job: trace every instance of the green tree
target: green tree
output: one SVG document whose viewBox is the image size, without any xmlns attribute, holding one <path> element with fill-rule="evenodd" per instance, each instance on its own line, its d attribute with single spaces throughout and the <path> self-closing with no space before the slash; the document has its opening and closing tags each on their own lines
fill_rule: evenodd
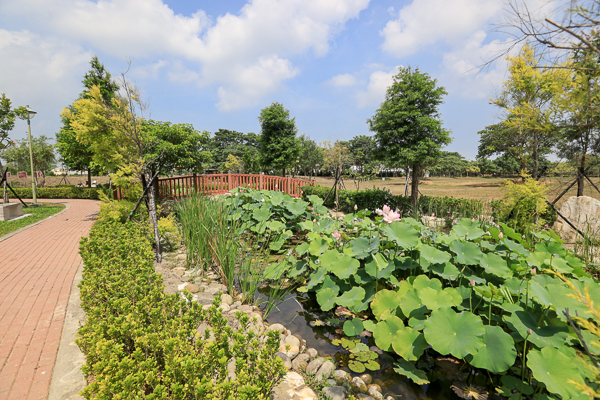
<svg viewBox="0 0 600 400">
<path fill-rule="evenodd" d="M 91 186 L 91 173 L 100 171 L 99 165 L 93 161 L 93 153 L 91 147 L 78 139 L 77 133 L 70 124 L 71 118 L 65 118 L 65 114 L 63 111 L 62 124 L 60 131 L 56 133 L 57 147 L 63 163 L 72 170 L 88 170 L 88 186 Z M 79 99 L 90 99 L 91 95 L 90 91 L 93 86 L 99 87 L 101 97 L 105 104 L 111 105 L 120 87 L 113 80 L 111 75 L 99 61 L 95 55 L 90 62 L 91 68 L 84 76 L 82 83 L 85 86 L 83 92 L 79 95 Z M 76 112 L 75 106 L 71 105 L 67 107 L 71 115 Z"/>
<path fill-rule="evenodd" d="M 15 143 L 9 138 L 9 132 L 13 129 L 17 115 L 16 111 L 12 108 L 10 99 L 6 97 L 5 93 L 0 94 L 0 151 L 6 149 Z M 6 190 L 6 183 L 5 181 L 3 191 L 3 202 L 8 203 L 8 194 Z M 1 160 L 0 161 L 0 179 L 2 178 L 4 171 Z"/>
<path fill-rule="evenodd" d="M 299 147 L 298 166 L 304 175 L 314 176 L 315 171 L 319 170 L 323 164 L 323 154 L 316 142 L 305 135 L 300 135 L 298 139 Z"/>
<path fill-rule="evenodd" d="M 285 176 L 286 169 L 290 168 L 298 155 L 299 151 L 298 143 L 296 139 L 297 129 L 295 123 L 295 118 L 290 118 L 290 112 L 280 103 L 275 102 L 262 110 L 258 118 L 261 125 L 261 134 L 259 139 L 260 147 L 261 165 L 265 168 L 282 171 L 282 176 Z"/>
<path fill-rule="evenodd" d="M 32 137 L 33 170 L 38 171 L 42 171 L 43 179 L 41 183 L 42 187 L 45 183 L 46 172 L 55 167 L 56 157 L 54 151 L 54 146 L 49 142 L 49 138 L 43 135 L 38 137 Z M 13 164 L 17 169 L 21 170 L 30 171 L 30 160 L 29 143 L 28 139 L 21 139 L 16 145 L 6 149 L 2 153 L 2 157 L 9 163 Z"/>
<path fill-rule="evenodd" d="M 367 120 L 370 130 L 374 132 L 377 145 L 375 154 L 376 158 L 386 163 L 391 162 L 412 167 L 411 200 L 414 208 L 417 204 L 419 179 L 423 167 L 432 164 L 439 158 L 441 148 L 451 142 L 450 132 L 443 128 L 438 108 L 447 92 L 443 87 L 436 87 L 437 81 L 425 73 L 420 72 L 418 68 L 401 68 L 393 78 L 393 85 L 387 89 L 385 100 L 372 118 Z"/>
<path fill-rule="evenodd" d="M 210 140 L 209 145 L 213 160 L 212 167 L 221 171 L 227 171 L 225 165 L 229 155 L 233 155 L 240 163 L 240 168 L 245 172 L 257 172 L 259 169 L 259 144 L 257 135 L 251 132 L 247 134 L 240 132 L 224 129 L 220 129 L 214 133 Z"/>
<path fill-rule="evenodd" d="M 149 140 L 154 145 L 149 147 L 146 151 L 145 157 L 149 160 L 148 168 L 153 172 L 159 171 L 162 174 L 167 174 L 174 170 L 183 170 L 202 173 L 206 164 L 212 160 L 211 154 L 208 150 L 208 145 L 210 141 L 210 135 L 208 131 L 199 132 L 190 124 L 173 124 L 170 122 L 165 122 L 150 120 L 144 120 L 142 127 L 145 136 L 152 139 Z"/>
<path fill-rule="evenodd" d="M 370 173 L 373 168 L 374 154 L 376 147 L 376 142 L 372 136 L 360 135 L 348 140 L 348 148 L 353 157 L 354 165 L 358 168 L 361 173 L 366 172 Z"/>
</svg>

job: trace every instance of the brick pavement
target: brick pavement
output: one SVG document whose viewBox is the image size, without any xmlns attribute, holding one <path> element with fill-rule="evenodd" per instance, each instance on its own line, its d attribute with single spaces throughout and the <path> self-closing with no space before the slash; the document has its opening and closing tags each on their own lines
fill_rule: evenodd
<svg viewBox="0 0 600 400">
<path fill-rule="evenodd" d="M 47 200 L 69 204 L 69 209 L 56 216 L 0 242 L 0 400 L 47 399 L 54 365 L 59 345 L 72 282 L 81 260 L 78 251 L 79 239 L 88 234 L 99 208 L 99 202 L 91 200 Z"/>
</svg>

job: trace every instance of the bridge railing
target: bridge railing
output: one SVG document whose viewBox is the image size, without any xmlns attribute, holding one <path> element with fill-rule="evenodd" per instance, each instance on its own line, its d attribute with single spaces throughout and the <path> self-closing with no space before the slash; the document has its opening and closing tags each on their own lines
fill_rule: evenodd
<svg viewBox="0 0 600 400">
<path fill-rule="evenodd" d="M 158 199 L 169 199 L 185 197 L 193 193 L 202 193 L 214 195 L 227 193 L 232 189 L 239 187 L 251 188 L 258 190 L 266 190 L 281 191 L 289 194 L 294 197 L 300 197 L 302 193 L 301 188 L 305 186 L 310 186 L 315 185 L 313 181 L 288 177 L 272 176 L 268 175 L 240 174 L 227 173 L 223 174 L 197 175 L 182 176 L 163 178 L 158 178 L 155 184 L 155 192 Z"/>
</svg>

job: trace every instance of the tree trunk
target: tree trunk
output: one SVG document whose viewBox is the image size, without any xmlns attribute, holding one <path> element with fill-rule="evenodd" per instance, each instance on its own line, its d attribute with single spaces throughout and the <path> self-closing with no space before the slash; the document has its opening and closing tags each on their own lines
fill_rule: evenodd
<svg viewBox="0 0 600 400">
<path fill-rule="evenodd" d="M 285 177 L 286 175 L 286 169 L 284 168 L 282 172 L 282 177 Z"/>
<path fill-rule="evenodd" d="M 418 189 L 419 181 L 420 167 L 417 165 L 413 165 L 412 170 L 411 194 L 411 203 L 414 211 L 416 211 L 417 202 L 418 200 Z"/>
<path fill-rule="evenodd" d="M 91 188 L 91 183 L 92 185 L 91 178 L 91 169 L 92 168 L 88 167 L 88 188 Z"/>
<path fill-rule="evenodd" d="M 7 181 L 6 179 L 3 183 L 3 203 L 5 204 L 9 203 L 8 193 L 7 188 Z M 4 173 L 5 173 L 4 168 L 2 165 L 1 160 L 0 163 L 0 180 Z"/>
<path fill-rule="evenodd" d="M 153 225 L 154 235 L 156 247 L 156 259 L 157 263 L 162 263 L 162 258 L 160 242 L 160 238 L 158 228 L 157 217 L 157 213 L 154 188 L 148 189 L 149 207 L 149 216 L 151 220 Z M 152 185 L 155 183 L 152 181 L 147 184 Z M 147 178 L 152 179 L 151 175 Z"/>
<path fill-rule="evenodd" d="M 585 161 L 583 156 L 581 164 L 578 169 L 577 178 L 577 197 L 583 196 L 584 194 L 584 183 L 585 185 L 584 178 L 584 165 Z"/>
</svg>

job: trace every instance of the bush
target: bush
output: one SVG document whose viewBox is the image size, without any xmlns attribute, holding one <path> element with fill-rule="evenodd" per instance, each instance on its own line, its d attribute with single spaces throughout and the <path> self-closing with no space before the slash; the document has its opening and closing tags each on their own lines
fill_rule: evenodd
<svg viewBox="0 0 600 400">
<path fill-rule="evenodd" d="M 80 285 L 82 306 L 87 315 L 86 323 L 80 328 L 77 343 L 86 356 L 86 362 L 82 369 L 89 383 L 82 392 L 85 398 L 104 399 L 120 398 L 181 399 L 268 399 L 275 384 L 286 374 L 281 361 L 275 354 L 280 346 L 277 331 L 270 332 L 264 346 L 260 346 L 258 338 L 252 330 L 248 330 L 249 317 L 239 312 L 240 328 L 235 330 L 228 326 L 219 308 L 220 298 L 216 298 L 211 308 L 205 311 L 187 292 L 186 297 L 165 294 L 161 276 L 154 272 L 152 247 L 145 236 L 145 227 L 132 223 L 96 222 L 88 238 L 81 239 L 80 250 L 84 263 L 83 279 Z M 196 328 L 203 322 L 208 328 L 201 336 Z M 234 368 L 236 377 L 230 380 L 228 376 L 228 365 Z"/>
<path fill-rule="evenodd" d="M 37 188 L 36 191 L 37 198 L 44 199 L 99 199 L 99 193 L 103 191 L 98 188 L 90 188 L 71 186 L 63 186 L 65 187 L 43 188 Z M 32 198 L 32 188 L 12 188 L 21 198 Z M 8 192 L 11 197 L 13 192 Z"/>
</svg>

